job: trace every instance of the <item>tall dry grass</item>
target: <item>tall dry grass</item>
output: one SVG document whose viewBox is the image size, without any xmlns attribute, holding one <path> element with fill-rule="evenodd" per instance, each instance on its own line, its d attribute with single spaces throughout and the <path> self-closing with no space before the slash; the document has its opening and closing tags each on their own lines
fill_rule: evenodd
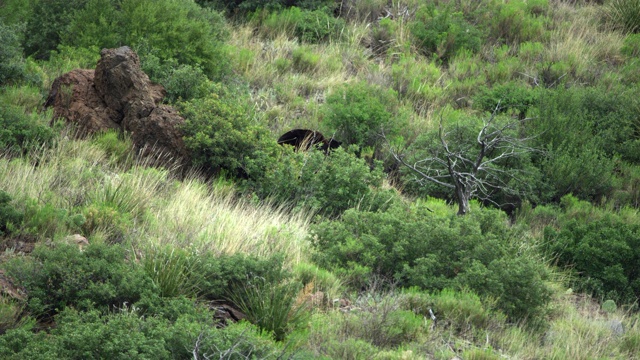
<svg viewBox="0 0 640 360">
<path fill-rule="evenodd" d="M 108 204 L 116 210 L 129 213 L 133 221 L 125 231 L 124 240 L 141 249 L 150 245 L 169 245 L 196 251 L 213 251 L 217 253 L 232 253 L 241 252 L 258 256 L 268 256 L 277 253 L 284 253 L 288 266 L 293 266 L 305 259 L 308 252 L 306 237 L 311 214 L 300 213 L 292 214 L 285 210 L 256 200 L 240 198 L 233 190 L 233 186 L 222 183 L 208 184 L 194 177 L 181 181 L 176 180 L 170 169 L 147 167 L 144 161 L 139 161 L 130 167 L 111 163 L 102 149 L 86 140 L 74 140 L 64 136 L 52 149 L 45 149 L 21 159 L 0 158 L 0 187 L 14 198 L 16 204 L 23 204 L 28 200 L 34 200 L 41 205 L 47 204 L 70 213 L 79 213 L 95 204 Z M 101 238 L 104 234 L 97 230 L 95 238 Z"/>
</svg>

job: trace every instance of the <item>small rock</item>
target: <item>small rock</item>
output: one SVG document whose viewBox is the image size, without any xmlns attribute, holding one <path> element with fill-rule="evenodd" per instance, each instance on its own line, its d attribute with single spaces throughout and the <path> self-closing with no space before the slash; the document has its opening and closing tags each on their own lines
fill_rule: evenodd
<svg viewBox="0 0 640 360">
<path fill-rule="evenodd" d="M 624 333 L 624 328 L 622 322 L 618 320 L 614 319 L 608 321 L 608 325 L 612 332 L 616 335 L 623 335 Z"/>
<path fill-rule="evenodd" d="M 66 243 L 73 244 L 79 245 L 78 246 L 81 251 L 85 246 L 89 245 L 87 238 L 79 234 L 76 234 L 69 236 L 64 239 Z"/>
</svg>

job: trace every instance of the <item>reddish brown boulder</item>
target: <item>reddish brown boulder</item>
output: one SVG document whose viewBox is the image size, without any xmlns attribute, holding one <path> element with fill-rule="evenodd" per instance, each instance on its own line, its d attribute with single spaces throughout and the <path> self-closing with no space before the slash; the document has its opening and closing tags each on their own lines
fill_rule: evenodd
<svg viewBox="0 0 640 360">
<path fill-rule="evenodd" d="M 51 91 L 44 107 L 53 107 L 53 120 L 63 118 L 68 122 L 76 124 L 78 135 L 83 136 L 110 129 L 120 129 L 120 124 L 122 117 L 118 112 L 111 109 L 106 106 L 94 87 L 94 70 L 89 70 L 77 69 L 63 75 L 58 78 L 53 82 Z"/>
<path fill-rule="evenodd" d="M 125 46 L 115 49 L 103 49 L 101 52 L 101 59 L 98 61 L 95 72 L 95 88 L 108 107 L 126 115 L 133 108 L 138 108 L 143 107 L 148 110 L 148 114 L 161 101 L 165 94 L 163 88 L 161 94 L 153 94 L 158 88 L 153 86 L 147 75 L 141 70 L 139 58 L 131 49 Z"/>
<path fill-rule="evenodd" d="M 181 162 L 185 161 L 188 155 L 182 138 L 183 134 L 179 126 L 185 121 L 173 108 L 160 104 L 166 93 L 162 86 L 151 82 L 146 74 L 141 70 L 138 56 L 127 46 L 114 49 L 103 49 L 96 70 L 75 70 L 62 76 L 55 81 L 45 107 L 54 106 L 54 119 L 63 118 L 72 123 L 77 124 L 80 137 L 111 129 L 129 132 L 136 148 L 145 154 L 159 153 L 168 158 Z"/>
</svg>

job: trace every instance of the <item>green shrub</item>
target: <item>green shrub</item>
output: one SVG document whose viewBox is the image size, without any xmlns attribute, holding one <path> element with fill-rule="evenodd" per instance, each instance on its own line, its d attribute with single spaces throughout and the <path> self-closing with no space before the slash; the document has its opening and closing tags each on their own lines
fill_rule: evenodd
<svg viewBox="0 0 640 360">
<path fill-rule="evenodd" d="M 606 6 L 606 20 L 616 28 L 628 33 L 640 33 L 640 0 L 611 0 Z"/>
<path fill-rule="evenodd" d="M 18 229 L 21 223 L 23 218 L 23 214 L 14 207 L 11 203 L 11 196 L 4 191 L 0 189 L 0 237 L 3 237 L 9 235 L 17 229 Z"/>
<path fill-rule="evenodd" d="M 387 90 L 361 82 L 341 86 L 328 96 L 324 105 L 324 115 L 327 126 L 336 131 L 336 137 L 348 145 L 356 144 L 362 149 L 366 147 L 379 148 L 383 142 L 382 133 L 390 139 L 397 135 L 403 124 L 403 120 L 399 113 L 399 104 L 396 93 L 392 90 Z"/>
<path fill-rule="evenodd" d="M 4 85 L 8 83 L 19 81 L 22 79 L 25 74 L 25 63 L 22 54 L 22 50 L 20 34 L 24 29 L 19 26 L 10 26 L 0 22 L 0 46 L 3 50 L 0 54 L 0 85 Z"/>
<path fill-rule="evenodd" d="M 32 10 L 27 19 L 24 40 L 24 48 L 26 56 L 32 56 L 38 59 L 48 59 L 52 51 L 56 49 L 61 42 L 61 34 L 67 33 L 67 27 L 72 23 L 76 11 L 82 10 L 85 6 L 88 0 L 30 0 L 29 6 Z"/>
<path fill-rule="evenodd" d="M 336 5 L 334 0 L 230 0 L 196 0 L 197 3 L 205 7 L 213 7 L 222 10 L 226 10 L 231 13 L 249 13 L 259 9 L 275 10 L 287 7 L 295 6 L 303 9 L 314 10 L 326 8 L 329 9 L 333 9 Z"/>
<path fill-rule="evenodd" d="M 60 243 L 53 248 L 38 245 L 32 254 L 32 258 L 14 258 L 2 265 L 8 275 L 12 277 L 19 285 L 24 287 L 28 295 L 27 310 L 40 319 L 49 319 L 69 306 L 81 310 L 97 309 L 105 311 L 124 304 L 135 304 L 145 294 L 150 294 L 156 291 L 151 281 L 142 268 L 126 260 L 123 247 L 98 244 L 91 244 L 82 251 L 77 246 Z"/>
<path fill-rule="evenodd" d="M 222 357 L 232 354 L 241 358 L 252 356 L 267 358 L 283 352 L 270 339 L 248 323 L 232 324 L 221 330 L 211 324 L 211 313 L 198 308 L 191 302 L 190 308 L 173 321 L 160 316 L 142 316 L 135 307 L 124 307 L 108 313 L 102 313 L 96 310 L 81 312 L 74 309 L 65 309 L 56 318 L 56 327 L 47 332 L 34 333 L 27 327 L 10 330 L 0 338 L 0 356 L 5 359 L 183 359 L 195 357 L 202 358 L 211 356 Z"/>
<path fill-rule="evenodd" d="M 520 0 L 500 3 L 494 11 L 497 16 L 492 16 L 488 25 L 490 37 L 496 40 L 501 40 L 508 44 L 514 44 L 527 41 L 535 41 L 540 39 L 544 32 L 546 19 L 541 15 L 549 8 L 548 0 L 525 1 Z"/>
<path fill-rule="evenodd" d="M 398 61 L 393 63 L 391 67 L 393 89 L 396 90 L 401 97 L 410 101 L 413 105 L 415 112 L 423 114 L 441 99 L 445 92 L 441 81 L 444 75 L 442 69 L 433 61 L 424 61 L 424 59 L 401 55 Z M 460 53 L 468 54 L 468 52 L 461 51 Z"/>
<path fill-rule="evenodd" d="M 404 343 L 408 343 L 417 340 L 418 334 L 425 330 L 423 329 L 424 319 L 410 310 L 397 309 L 397 305 L 390 303 L 393 299 L 385 299 L 380 303 L 370 307 L 365 311 L 349 316 L 342 326 L 341 333 L 345 333 L 350 337 L 365 340 L 374 345 L 381 348 L 396 348 Z"/>
<path fill-rule="evenodd" d="M 462 13 L 453 11 L 450 6 L 443 9 L 438 8 L 433 5 L 428 5 L 420 8 L 417 12 L 414 21 L 409 24 L 409 29 L 414 38 L 418 47 L 423 54 L 429 57 L 433 57 L 445 63 L 447 63 L 459 50 L 466 49 L 475 52 L 479 50 L 481 45 L 481 33 L 476 27 L 466 21 Z"/>
<path fill-rule="evenodd" d="M 506 113 L 509 115 L 517 114 L 519 118 L 524 119 L 529 108 L 538 104 L 537 92 L 527 86 L 513 82 L 509 82 L 496 85 L 491 88 L 481 88 L 473 99 L 473 107 L 489 113 Z"/>
<path fill-rule="evenodd" d="M 598 200 L 611 194 L 613 183 L 613 172 L 617 156 L 636 164 L 639 142 L 634 134 L 637 122 L 636 109 L 638 105 L 632 90 L 621 86 L 605 89 L 597 87 L 589 88 L 573 87 L 566 89 L 540 91 L 540 103 L 535 121 L 530 122 L 528 130 L 531 135 L 535 135 L 534 145 L 547 150 L 546 157 L 541 154 L 534 154 L 534 161 L 543 173 L 544 186 L 548 187 L 549 194 L 541 195 L 541 199 L 558 201 L 564 194 L 572 193 L 582 199 Z"/>
<path fill-rule="evenodd" d="M 290 275 L 283 267 L 283 256 L 277 256 L 263 259 L 242 254 L 226 255 L 218 255 L 211 253 L 206 253 L 200 255 L 189 272 L 189 284 L 197 286 L 199 296 L 209 300 L 218 300 L 227 298 L 235 289 L 239 289 L 251 279 L 258 277 L 271 284 L 276 284 L 288 279 Z"/>
<path fill-rule="evenodd" d="M 292 205 L 299 209 L 304 208 L 312 210 L 326 216 L 337 216 L 345 210 L 364 203 L 375 206 L 376 197 L 372 189 L 381 185 L 383 175 L 379 165 L 372 170 L 365 160 L 359 158 L 351 153 L 339 148 L 326 155 L 320 151 L 296 152 L 288 152 L 284 154 L 265 172 L 264 176 L 250 183 L 250 187 L 260 198 L 270 198 L 279 203 Z"/>
<path fill-rule="evenodd" d="M 293 50 L 292 55 L 292 63 L 293 67 L 297 72 L 304 73 L 313 73 L 317 69 L 320 57 L 319 54 L 314 53 L 310 47 L 306 46 L 300 46 Z"/>
<path fill-rule="evenodd" d="M 640 274 L 637 265 L 640 260 L 640 227 L 623 222 L 611 214 L 600 219 L 592 220 L 576 218 L 561 222 L 559 231 L 547 226 L 544 233 L 545 238 L 544 247 L 551 254 L 557 257 L 558 266 L 569 267 L 577 276 L 577 288 L 590 293 L 599 298 L 603 297 L 626 302 L 633 301 L 640 295 Z"/>
<path fill-rule="evenodd" d="M 96 135 L 92 138 L 92 142 L 105 151 L 108 158 L 113 162 L 117 164 L 126 164 L 132 160 L 133 150 L 133 144 L 130 138 L 119 132 L 114 130 L 109 130 Z"/>
<path fill-rule="evenodd" d="M 280 12 L 270 12 L 262 21 L 262 26 L 266 32 L 276 34 L 283 31 L 295 35 L 301 42 L 312 43 L 318 43 L 338 36 L 345 25 L 344 20 L 333 17 L 327 11 L 321 10 L 309 11 L 301 9 L 297 7 L 291 7 Z"/>
<path fill-rule="evenodd" d="M 264 125 L 255 122 L 250 104 L 244 95 L 236 94 L 226 88 L 218 87 L 218 93 L 213 93 L 204 98 L 179 103 L 180 113 L 186 118 L 183 127 L 185 145 L 190 152 L 193 165 L 202 168 L 207 174 L 216 174 L 225 173 L 231 176 L 258 176 L 258 172 L 262 171 L 270 165 L 268 159 L 276 146 L 275 139 L 272 139 L 268 130 Z M 258 166 L 254 166 L 249 170 L 247 164 L 259 158 Z"/>
<path fill-rule="evenodd" d="M 630 34 L 625 37 L 623 46 L 621 49 L 621 53 L 631 58 L 640 56 L 640 34 Z"/>
<path fill-rule="evenodd" d="M 21 226 L 21 232 L 31 234 L 43 238 L 47 237 L 51 238 L 60 233 L 77 232 L 86 221 L 83 215 L 71 212 L 65 209 L 56 207 L 49 203 L 41 204 L 34 199 L 29 199 L 25 201 L 24 216 Z"/>
<path fill-rule="evenodd" d="M 197 65 L 181 64 L 175 58 L 163 59 L 157 56 L 157 51 L 153 49 L 149 49 L 147 44 L 138 46 L 138 52 L 141 62 L 141 67 L 153 82 L 159 83 L 163 85 L 167 93 L 163 101 L 173 104 L 182 101 L 188 101 L 194 99 L 206 97 L 211 92 L 215 89 L 214 85 L 207 77 L 201 67 Z"/>
<path fill-rule="evenodd" d="M 220 78 L 229 72 L 229 65 L 223 44 L 228 35 L 224 18 L 218 13 L 209 9 L 204 9 L 191 1 L 155 0 L 126 0 L 122 1 L 106 0 L 83 0 L 87 4 L 74 11 L 68 29 L 64 34 L 63 45 L 88 48 L 95 45 L 101 48 L 113 48 L 126 44 L 142 54 L 151 52 L 163 61 L 175 60 L 178 64 L 191 66 L 187 71 L 200 67 L 209 78 Z"/>
<path fill-rule="evenodd" d="M 427 318 L 431 318 L 430 308 L 436 318 L 436 326 L 446 327 L 459 334 L 467 334 L 474 329 L 478 329 L 497 328 L 501 327 L 506 319 L 504 315 L 491 309 L 484 305 L 478 295 L 468 290 L 454 291 L 450 289 L 445 289 L 429 294 L 420 291 L 416 288 L 410 288 L 402 291 L 401 300 L 403 307 L 413 309 L 414 312 Z"/>
<path fill-rule="evenodd" d="M 220 358 L 246 358 L 250 356 L 261 358 L 269 358 L 284 352 L 256 328 L 247 323 L 231 324 L 222 330 L 210 325 L 212 314 L 201 309 L 184 314 L 173 322 L 158 316 L 141 316 L 134 307 L 126 307 L 108 314 L 102 314 L 97 311 L 80 312 L 73 309 L 67 309 L 56 317 L 56 327 L 47 332 L 32 333 L 27 327 L 10 330 L 0 338 L 0 356 L 4 359 L 174 359 L 215 357 Z"/>
<path fill-rule="evenodd" d="M 23 154 L 31 150 L 39 148 L 44 145 L 51 145 L 55 138 L 55 131 L 46 123 L 42 117 L 35 113 L 27 114 L 22 108 L 4 103 L 0 103 L 0 149 L 14 153 Z"/>
<path fill-rule="evenodd" d="M 350 280 L 350 285 L 358 289 L 366 285 L 370 277 L 377 276 L 395 281 L 400 286 L 416 286 L 428 290 L 468 288 L 485 297 L 498 299 L 498 307 L 513 320 L 539 316 L 549 299 L 549 291 L 544 282 L 546 271 L 542 265 L 531 258 L 531 254 L 518 253 L 517 247 L 513 246 L 512 239 L 519 236 L 516 229 L 509 228 L 504 214 L 496 210 L 479 210 L 460 218 L 452 213 L 440 215 L 430 213 L 426 206 L 418 204 L 411 206 L 393 206 L 385 212 L 372 212 L 349 210 L 337 221 L 324 221 L 312 227 L 314 252 L 313 257 L 320 265 L 333 269 Z"/>
</svg>

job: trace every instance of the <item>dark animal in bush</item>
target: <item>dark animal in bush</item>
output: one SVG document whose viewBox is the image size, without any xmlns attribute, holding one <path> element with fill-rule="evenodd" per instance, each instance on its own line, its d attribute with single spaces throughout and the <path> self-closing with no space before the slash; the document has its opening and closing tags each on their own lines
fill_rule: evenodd
<svg viewBox="0 0 640 360">
<path fill-rule="evenodd" d="M 325 153 L 340 146 L 341 142 L 332 138 L 326 139 L 320 132 L 306 129 L 293 129 L 280 136 L 277 143 L 283 145 L 285 144 L 294 146 L 297 152 L 298 149 L 307 150 L 314 146 L 318 149 L 324 151 Z"/>
</svg>

